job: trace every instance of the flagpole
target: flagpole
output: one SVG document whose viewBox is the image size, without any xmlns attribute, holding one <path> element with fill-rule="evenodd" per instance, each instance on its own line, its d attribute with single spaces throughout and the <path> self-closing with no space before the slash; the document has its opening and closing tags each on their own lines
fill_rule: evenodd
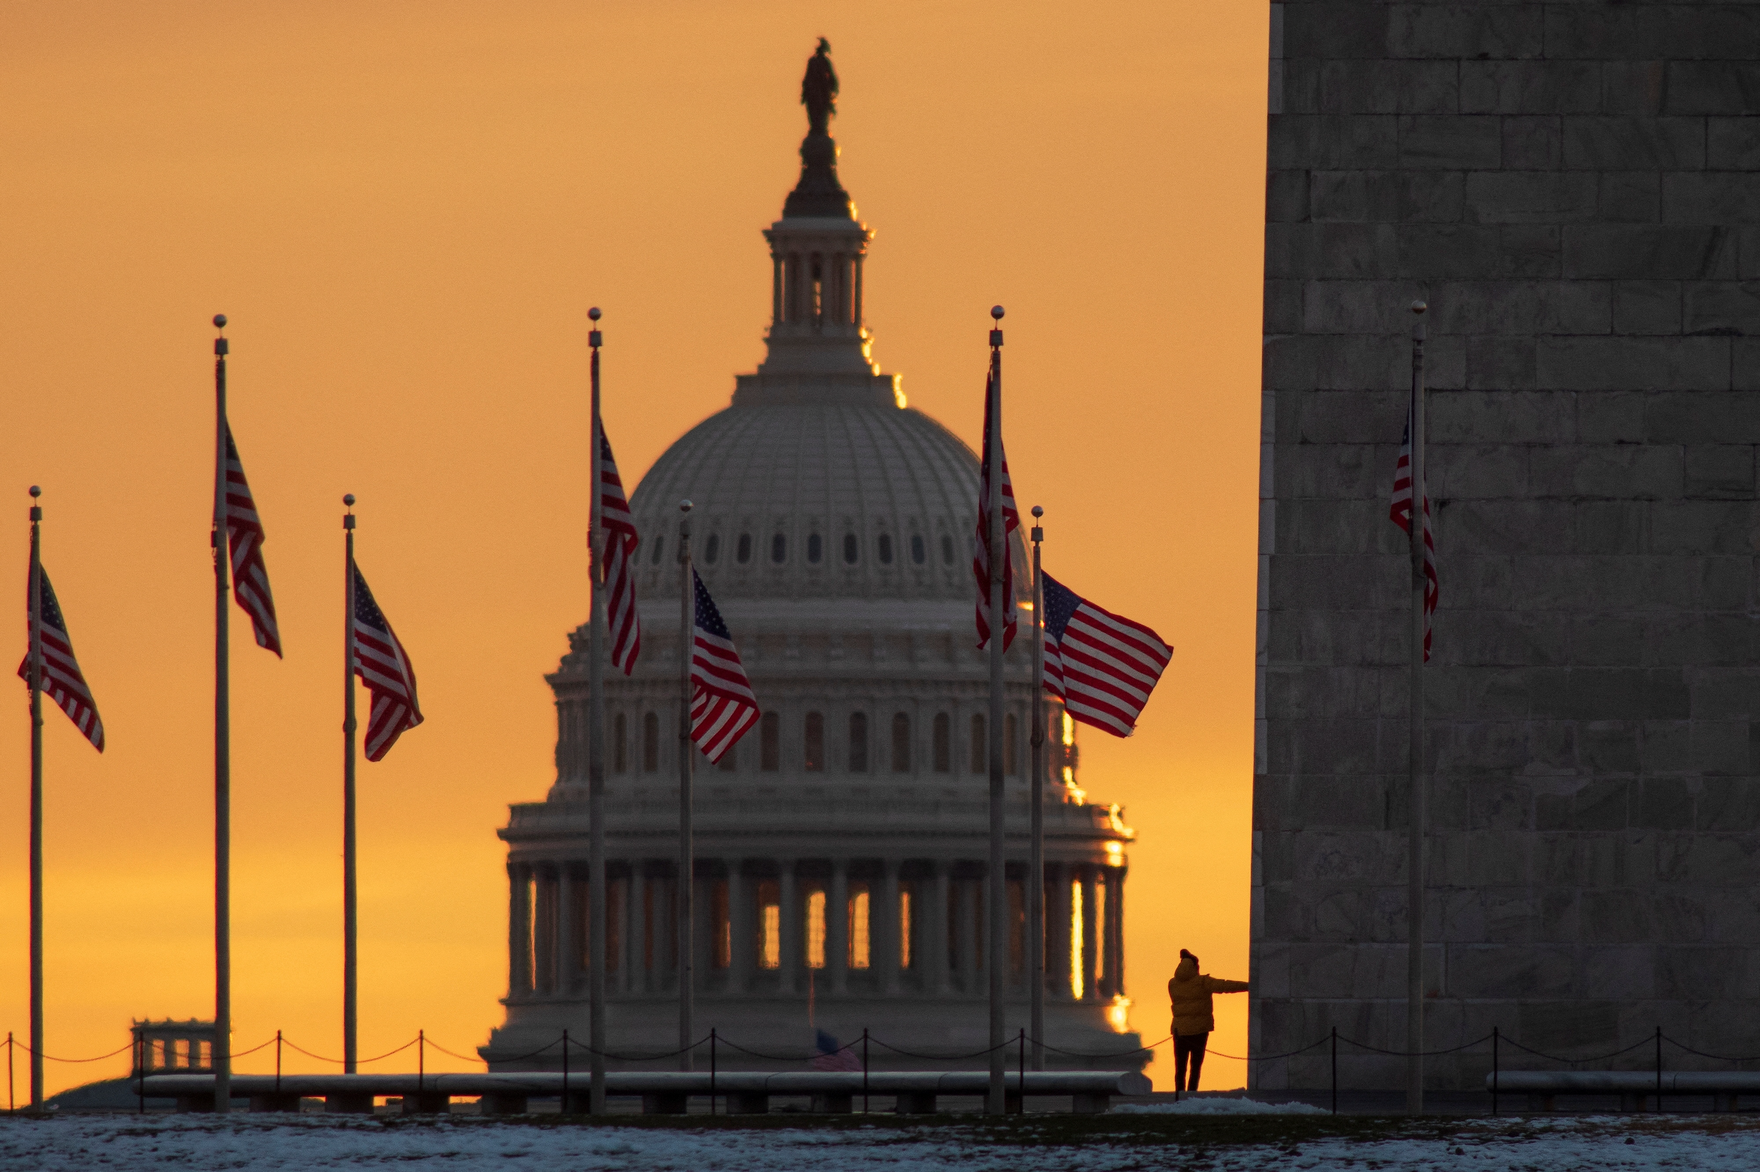
<svg viewBox="0 0 1760 1172">
<path fill-rule="evenodd" d="M 598 1115 L 605 1112 L 606 1068 L 604 1056 L 606 1024 L 605 1003 L 608 905 L 605 858 L 604 797 L 604 659 L 608 643 L 605 627 L 604 556 L 607 544 L 603 530 L 603 487 L 600 364 L 601 331 L 596 327 L 602 311 L 594 306 L 587 313 L 595 327 L 589 331 L 591 400 L 591 495 L 589 539 L 590 555 L 589 691 L 589 906 L 588 910 L 590 1065 L 589 1114 Z M 564 972 L 572 975 L 575 957 L 564 957 Z"/>
<path fill-rule="evenodd" d="M 227 447 L 226 359 L 230 348 L 223 334 L 214 341 L 217 433 L 213 539 L 216 595 L 215 630 L 215 1039 L 212 1060 L 215 1082 L 214 1111 L 224 1114 L 230 1111 L 231 967 L 230 942 L 230 796 L 229 634 L 228 587 L 229 567 L 229 531 L 226 481 Z M 224 330 L 228 319 L 221 313 L 212 319 L 217 330 Z"/>
<path fill-rule="evenodd" d="M 990 330 L 991 362 L 988 414 L 992 424 L 986 442 L 990 472 L 987 503 L 989 587 L 989 722 L 988 726 L 989 820 L 988 905 L 987 909 L 989 1022 L 989 1079 L 986 1112 L 999 1115 L 1005 1112 L 1004 1067 L 1005 999 L 1004 946 L 1006 938 L 1005 814 L 1003 646 L 1006 634 L 1004 580 L 1008 556 L 1002 494 L 1001 389 L 1002 305 L 990 310 L 997 327 Z"/>
<path fill-rule="evenodd" d="M 676 905 L 677 953 L 680 1070 L 693 1070 L 694 949 L 693 914 L 694 859 L 692 795 L 693 747 L 691 736 L 691 669 L 694 644 L 694 608 L 693 569 L 690 544 L 692 501 L 681 501 L 679 562 L 681 567 L 679 761 L 679 856 Z"/>
<path fill-rule="evenodd" d="M 1033 548 L 1033 673 L 1032 766 L 1030 789 L 1030 853 L 1027 900 L 1028 969 L 1030 985 L 1030 1020 L 1033 1070 L 1044 1070 L 1044 1029 L 1043 814 L 1047 725 L 1044 697 L 1043 591 L 1041 571 L 1042 507 L 1035 505 L 1031 512 L 1036 521 L 1030 532 Z"/>
<path fill-rule="evenodd" d="M 32 1110 L 43 1109 L 44 1071 L 42 834 L 43 772 L 43 743 L 42 688 L 43 676 L 40 537 L 41 507 L 35 503 L 42 492 L 35 484 L 28 489 L 33 502 L 29 512 L 31 527 L 28 593 L 30 678 L 31 762 L 29 848 L 29 956 L 31 1053 L 30 1062 L 30 1093 Z"/>
<path fill-rule="evenodd" d="M 1409 766 L 1410 770 L 1408 836 L 1408 968 L 1407 1025 L 1408 1071 L 1407 1102 L 1409 1114 L 1423 1112 L 1424 1080 L 1424 1022 L 1423 1003 L 1426 800 L 1424 765 L 1424 655 L 1426 576 L 1425 542 L 1427 495 L 1425 460 L 1424 301 L 1414 301 L 1411 306 L 1414 316 L 1412 344 L 1410 560 L 1412 573 L 1409 719 L 1410 723 Z"/>
<path fill-rule="evenodd" d="M 355 636 L 354 545 L 355 517 L 349 510 L 342 521 L 345 532 L 344 745 L 344 822 L 343 845 L 344 867 L 344 1073 L 357 1074 L 358 1056 L 358 945 L 356 835 L 356 722 L 354 667 L 356 657 Z M 345 494 L 343 502 L 351 511 L 355 500 L 353 494 Z"/>
</svg>

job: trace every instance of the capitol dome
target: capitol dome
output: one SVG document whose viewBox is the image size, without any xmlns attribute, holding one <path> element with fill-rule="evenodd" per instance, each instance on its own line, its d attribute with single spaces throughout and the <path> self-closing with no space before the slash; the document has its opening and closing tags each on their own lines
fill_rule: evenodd
<svg viewBox="0 0 1760 1172">
<path fill-rule="evenodd" d="M 983 889 L 988 857 L 988 673 L 975 638 L 972 550 L 979 473 L 977 456 L 940 423 L 907 405 L 897 376 L 880 372 L 863 315 L 863 273 L 871 235 L 837 180 L 835 144 L 816 130 L 801 144 L 802 177 L 770 228 L 772 315 L 764 363 L 736 379 L 730 406 L 692 427 L 661 456 L 631 495 L 642 653 L 630 676 L 606 668 L 607 1021 L 613 1052 L 659 1057 L 677 1046 L 679 860 L 681 500 L 688 499 L 693 563 L 723 614 L 764 715 L 717 764 L 693 751 L 695 846 L 690 869 L 696 1027 L 769 1054 L 801 1053 L 820 1029 L 847 1040 L 863 1032 L 922 1057 L 875 1064 L 949 1065 L 987 1043 Z M 1136 1045 L 1124 993 L 1123 896 L 1131 837 L 1118 807 L 1092 802 L 1078 781 L 1074 725 L 1047 699 L 1050 733 L 1042 775 L 1033 778 L 1030 638 L 1026 621 L 1005 660 L 1004 768 L 1007 798 L 1010 1032 L 1027 1024 L 1026 904 L 1029 786 L 1045 787 L 1046 1041 L 1063 1052 L 1049 1066 L 1141 1065 L 1114 1056 Z M 544 801 L 515 804 L 501 835 L 509 845 L 510 921 L 508 1017 L 481 1052 L 497 1070 L 557 1066 L 555 1054 L 532 1054 L 566 1029 L 587 1036 L 588 632 L 583 625 L 550 681 L 558 708 L 557 777 Z M 1011 547 L 1018 596 L 1030 599 L 1030 563 L 1018 537 Z M 981 351 L 974 355 L 972 410 L 981 411 Z"/>
</svg>

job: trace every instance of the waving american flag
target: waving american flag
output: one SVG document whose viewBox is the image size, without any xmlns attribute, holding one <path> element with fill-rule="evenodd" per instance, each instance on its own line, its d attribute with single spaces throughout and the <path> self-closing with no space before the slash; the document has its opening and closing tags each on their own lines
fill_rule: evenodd
<svg viewBox="0 0 1760 1172">
<path fill-rule="evenodd" d="M 64 619 L 46 570 L 39 566 L 39 595 L 37 603 L 41 626 L 42 672 L 41 689 L 56 702 L 98 751 L 102 752 L 105 744 L 104 730 L 92 697 L 75 657 Z M 17 674 L 29 685 L 31 681 L 31 656 L 28 650 Z"/>
<path fill-rule="evenodd" d="M 1410 536 L 1413 492 L 1412 465 L 1412 413 L 1409 409 L 1397 463 L 1389 517 Z M 1431 520 L 1430 502 L 1426 493 L 1423 505 L 1423 528 L 1425 588 L 1424 601 L 1425 628 L 1424 635 L 1424 661 L 1428 661 L 1431 656 L 1433 615 L 1439 598 L 1439 585 Z"/>
<path fill-rule="evenodd" d="M 604 582 L 608 593 L 607 616 L 611 662 L 628 674 L 632 673 L 640 650 L 640 630 L 632 568 L 639 538 L 609 443 L 600 424 L 600 514 L 606 537 Z"/>
<path fill-rule="evenodd" d="M 976 623 L 980 650 L 987 645 L 991 634 L 990 533 L 991 441 L 994 422 L 991 410 L 991 384 L 987 376 L 986 383 L 982 460 L 973 566 L 977 589 Z M 1001 505 L 1004 516 L 1002 549 L 999 555 L 1003 561 L 1003 605 L 1005 620 L 1002 650 L 1007 651 L 1015 635 L 1017 626 L 1012 559 L 1009 555 L 1011 536 L 1021 527 L 1005 454 L 998 434 L 994 448 L 1001 457 Z"/>
<path fill-rule="evenodd" d="M 369 762 L 382 759 L 403 731 L 420 724 L 424 719 L 419 709 L 413 666 L 357 566 L 352 566 L 354 606 L 353 623 L 354 671 L 369 691 L 372 702 L 365 740 L 365 753 Z"/>
<path fill-rule="evenodd" d="M 226 426 L 226 507 L 231 569 L 236 603 L 250 616 L 256 643 L 282 657 L 282 652 L 274 604 L 262 552 L 264 533 L 228 422 Z"/>
<path fill-rule="evenodd" d="M 1062 701 L 1069 716 L 1122 737 L 1131 735 L 1135 723 L 1173 652 L 1152 629 L 1113 613 L 1077 595 L 1047 574 L 1042 574 L 1044 609 L 1044 688 Z"/>
<path fill-rule="evenodd" d="M 691 664 L 692 689 L 692 740 L 711 761 L 718 762 L 759 718 L 760 712 L 739 656 L 720 613 L 693 566 L 692 571 L 695 598 L 694 643 Z"/>
</svg>

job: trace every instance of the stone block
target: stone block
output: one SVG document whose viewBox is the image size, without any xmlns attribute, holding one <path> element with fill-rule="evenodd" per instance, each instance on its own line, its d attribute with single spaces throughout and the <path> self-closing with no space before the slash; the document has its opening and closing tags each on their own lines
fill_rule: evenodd
<svg viewBox="0 0 1760 1172">
<path fill-rule="evenodd" d="M 1650 894 L 1644 891 L 1627 888 L 1584 891 L 1579 897 L 1579 939 L 1586 944 L 1640 944 L 1649 941 L 1655 935 Z"/>
<path fill-rule="evenodd" d="M 1602 93 L 1601 67 L 1595 62 L 1539 60 L 1463 60 L 1459 62 L 1460 78 L 1460 112 L 1467 114 L 1516 114 L 1595 113 L 1601 109 Z"/>
<path fill-rule="evenodd" d="M 1360 61 L 1329 61 L 1321 66 L 1319 85 L 1319 107 L 1322 113 L 1343 115 L 1358 114 L 1453 114 L 1458 107 L 1458 70 L 1455 62 L 1366 60 Z"/>
<path fill-rule="evenodd" d="M 1316 281 L 1307 283 L 1304 293 L 1302 330 L 1311 334 L 1346 333 L 1396 335 L 1411 328 L 1410 302 L 1422 294 L 1422 286 L 1410 282 L 1353 281 Z"/>
<path fill-rule="evenodd" d="M 1701 393 L 1674 393 L 1650 396 L 1645 399 L 1644 437 L 1654 443 L 1739 443 L 1760 442 L 1760 397 L 1749 393 L 1707 394 Z M 1723 339 L 1691 339 L 1692 344 L 1728 344 Z"/>
<path fill-rule="evenodd" d="M 1606 334 L 1612 325 L 1613 287 L 1597 282 L 1525 281 L 1454 282 L 1431 308 L 1433 332 L 1527 336 L 1535 333 Z"/>
<path fill-rule="evenodd" d="M 1630 1002 L 1655 996 L 1655 952 L 1651 946 L 1639 944 L 1623 946 L 1585 948 L 1582 955 L 1583 991 L 1586 997 L 1603 1002 Z"/>
<path fill-rule="evenodd" d="M 1751 980 L 1750 951 L 1744 947 L 1671 945 L 1656 948 L 1656 994 L 1663 998 L 1683 1000 L 1730 999 L 1744 996 Z"/>
<path fill-rule="evenodd" d="M 1270 64 L 1271 81 L 1279 100 L 1277 105 L 1270 110 L 1271 115 L 1320 113 L 1320 79 L 1323 66 L 1321 62 L 1310 60 L 1280 61 L 1274 59 Z"/>
<path fill-rule="evenodd" d="M 1449 509 L 1449 549 L 1456 555 L 1482 553 L 1517 554 L 1524 552 L 1550 554 L 1566 547 L 1572 523 L 1570 512 L 1539 501 L 1470 499 L 1452 502 Z M 1525 560 L 1518 564 L 1518 573 L 1556 573 L 1557 567 L 1534 566 Z M 1563 582 L 1562 587 L 1568 590 L 1571 584 Z"/>
<path fill-rule="evenodd" d="M 1706 167 L 1712 170 L 1726 170 L 1752 172 L 1760 171 L 1760 122 L 1753 117 L 1713 117 L 1706 120 Z"/>
<path fill-rule="evenodd" d="M 1469 170 L 1497 169 L 1501 165 L 1501 121 L 1494 116 L 1432 115 L 1402 115 L 1397 118 L 1397 166 L 1403 168 Z"/>
<path fill-rule="evenodd" d="M 1299 222 L 1309 219 L 1309 172 L 1297 170 L 1268 171 L 1267 178 L 1267 222 Z"/>
<path fill-rule="evenodd" d="M 1669 224 L 1724 225 L 1760 223 L 1760 173 L 1716 172 L 1689 173 L 1682 172 L 1662 175 L 1662 205 L 1664 222 Z"/>
<path fill-rule="evenodd" d="M 1743 280 L 1760 279 L 1760 226 L 1744 226 L 1739 233 L 1738 256 L 1738 277 Z"/>
<path fill-rule="evenodd" d="M 1544 389 L 1586 391 L 1619 390 L 1667 391 L 1671 390 L 1714 391 L 1730 389 L 1730 347 L 1724 338 L 1564 337 L 1541 337 L 1537 344 L 1537 383 Z"/>
<path fill-rule="evenodd" d="M 1651 902 L 1653 929 L 1648 939 L 1666 943 L 1705 943 L 1708 936 L 1708 915 L 1705 901 L 1697 897 L 1697 892 L 1690 893 L 1677 889 L 1666 889 L 1655 893 Z"/>
<path fill-rule="evenodd" d="M 1704 779 L 1696 801 L 1696 828 L 1703 831 L 1733 831 L 1751 833 L 1760 829 L 1760 783 L 1752 777 L 1713 777 Z"/>
<path fill-rule="evenodd" d="M 1399 132 L 1395 115 L 1305 115 L 1283 114 L 1270 117 L 1268 128 L 1268 164 L 1271 169 L 1304 169 L 1391 168 L 1397 164 L 1399 156 Z"/>
<path fill-rule="evenodd" d="M 1704 335 L 1760 335 L 1760 281 L 1737 282 L 1721 281 L 1709 283 L 1687 283 L 1683 291 L 1683 329 L 1685 333 Z"/>
<path fill-rule="evenodd" d="M 1696 784 L 1681 778 L 1662 778 L 1650 777 L 1639 781 L 1631 822 L 1635 828 L 1654 830 L 1683 830 L 1692 828 L 1694 821 L 1694 797 L 1692 791 Z M 1746 729 L 1744 724 L 1742 731 L 1745 741 Z M 1745 743 L 1742 750 L 1745 757 Z"/>
<path fill-rule="evenodd" d="M 1534 338 L 1518 336 L 1470 336 L 1466 342 L 1466 388 L 1473 391 L 1511 391 L 1531 389 L 1535 386 L 1537 370 L 1537 350 Z"/>
<path fill-rule="evenodd" d="M 1596 279 L 1680 279 L 1727 280 L 1735 277 L 1738 237 L 1733 227 L 1621 224 L 1566 225 L 1561 229 L 1563 273 L 1568 277 Z"/>
<path fill-rule="evenodd" d="M 1498 247 L 1505 264 L 1501 276 L 1555 278 L 1562 275 L 1562 254 L 1561 229 L 1558 225 L 1506 225 L 1498 231 Z"/>
<path fill-rule="evenodd" d="M 1526 277 L 1555 277 L 1559 274 L 1561 258 L 1559 228 L 1546 225 L 1499 226 L 1466 224 L 1450 225 L 1407 224 L 1396 229 L 1397 275 L 1414 280 L 1493 280 Z"/>
<path fill-rule="evenodd" d="M 1436 395 L 1430 402 L 1429 430 L 1431 443 L 1475 443 L 1546 444 L 1567 443 L 1575 438 L 1576 396 L 1561 393 L 1493 394 Z M 1403 413 L 1403 401 L 1397 407 Z"/>
<path fill-rule="evenodd" d="M 1624 829 L 1628 825 L 1631 783 L 1618 779 L 1590 780 L 1573 797 L 1572 828 L 1579 831 L 1603 831 Z"/>
<path fill-rule="evenodd" d="M 1644 619 L 1619 615 L 1572 615 L 1565 621 L 1569 634 L 1571 662 L 1577 666 L 1639 666 L 1645 661 L 1648 623 Z"/>
<path fill-rule="evenodd" d="M 1752 500 L 1756 485 L 1753 445 L 1726 444 L 1722 445 L 1695 445 L 1686 449 L 1686 495 L 1690 497 Z M 1738 552 L 1746 545 L 1749 526 L 1745 523 L 1737 525 L 1721 548 L 1720 552 Z"/>
<path fill-rule="evenodd" d="M 1657 878 L 1662 882 L 1722 886 L 1750 886 L 1760 874 L 1760 858 L 1756 857 L 1757 845 L 1751 836 L 1697 834 L 1671 836 L 1658 839 L 1655 848 Z"/>
<path fill-rule="evenodd" d="M 1264 284 L 1264 329 L 1267 334 L 1293 334 L 1301 328 L 1301 283 L 1296 281 L 1281 281 L 1267 280 Z"/>
<path fill-rule="evenodd" d="M 1703 121 L 1695 118 L 1621 117 L 1576 115 L 1562 118 L 1564 165 L 1572 169 L 1628 171 L 1673 171 L 1696 170 L 1705 167 L 1705 130 Z"/>
<path fill-rule="evenodd" d="M 1760 116 L 1760 62 L 1744 61 L 1678 60 L 1667 63 L 1665 112 L 1674 115 Z"/>
<path fill-rule="evenodd" d="M 1689 495 L 1716 495 L 1732 498 L 1727 503 L 1710 501 L 1660 502 L 1651 505 L 1651 553 L 1699 554 L 1719 553 L 1745 557 L 1750 551 L 1750 535 L 1755 519 L 1751 493 L 1744 498 L 1740 492 L 1692 493 L 1689 480 Z M 1695 461 L 1699 462 L 1701 483 L 1717 483 L 1727 487 L 1740 482 L 1747 475 L 1742 469 L 1752 463 L 1752 449 L 1745 446 L 1719 445 L 1715 447 L 1690 447 L 1686 451 L 1690 479 Z M 1694 647 L 1681 662 L 1713 663 L 1726 661 L 1709 647 Z M 1698 627 L 1707 622 L 1716 623 L 1716 616 L 1684 616 L 1678 621 Z M 1708 636 L 1725 641 L 1733 632 L 1704 629 Z M 1719 451 L 1732 453 L 1727 460 L 1705 454 Z M 1745 653 L 1747 640 L 1741 639 L 1742 653 L 1732 648 L 1729 654 Z M 1711 478 L 1719 473 L 1723 479 L 1713 482 Z"/>
<path fill-rule="evenodd" d="M 1524 495 L 1527 487 L 1527 453 L 1521 448 L 1506 444 L 1494 445 L 1432 445 L 1428 453 L 1426 475 L 1431 498 L 1464 499 L 1493 499 Z"/>
<path fill-rule="evenodd" d="M 1330 0 L 1325 3 L 1305 3 L 1284 6 L 1282 46 L 1284 58 L 1292 60 L 1305 58 L 1344 59 L 1381 56 L 1385 49 L 1390 16 L 1387 4 Z"/>
<path fill-rule="evenodd" d="M 1529 457 L 1529 490 L 1538 496 L 1679 499 L 1683 483 L 1683 454 L 1676 446 L 1636 446 L 1573 445 L 1534 450 Z M 1545 374 L 1546 348 L 1543 340 L 1541 350 L 1542 378 Z"/>
<path fill-rule="evenodd" d="M 1681 332 L 1682 312 L 1682 283 L 1673 281 L 1620 281 L 1612 286 L 1612 330 L 1621 334 L 1675 334 Z"/>
<path fill-rule="evenodd" d="M 1568 998 L 1574 991 L 1574 973 L 1569 950 L 1557 947 L 1533 946 L 1517 949 L 1499 945 L 1475 946 L 1465 945 L 1450 948 L 1449 991 L 1456 996 L 1473 998 L 1492 997 L 1519 999 L 1530 1005 L 1534 999 Z"/>
<path fill-rule="evenodd" d="M 1640 503 L 1624 501 L 1579 501 L 1572 504 L 1573 528 L 1572 552 L 1584 555 L 1610 555 L 1648 553 L 1648 510 Z"/>
<path fill-rule="evenodd" d="M 1502 121 L 1502 141 L 1501 162 L 1504 169 L 1512 171 L 1552 170 L 1563 164 L 1563 145 L 1561 119 L 1555 115 L 1531 115 L 1527 116 L 1505 116 Z"/>
<path fill-rule="evenodd" d="M 1670 77 L 1669 63 L 1652 59 L 1610 60 L 1601 63 L 1603 104 L 1603 112 L 1610 115 L 1655 116 L 1664 112 L 1666 85 Z M 1688 113 L 1684 111 L 1669 109 L 1667 113 Z"/>
<path fill-rule="evenodd" d="M 1696 4 L 1672 5 L 1559 4 L 1546 6 L 1545 51 L 1549 59 L 1611 59 L 1632 62 L 1678 59 L 1739 59 L 1751 55 L 1760 33 L 1760 15 L 1749 6 Z"/>
<path fill-rule="evenodd" d="M 1545 46 L 1544 7 L 1538 3 L 1484 5 L 1458 4 L 1405 4 L 1391 6 L 1386 35 L 1386 52 L 1390 58 L 1494 59 L 1503 60 L 1541 57 Z"/>
<path fill-rule="evenodd" d="M 1732 346 L 1732 388 L 1739 391 L 1748 392 L 1760 390 L 1760 339 L 1735 339 Z"/>
<path fill-rule="evenodd" d="M 1607 171 L 1598 174 L 1598 208 L 1601 220 L 1611 223 L 1655 224 L 1661 222 L 1661 175 L 1655 172 Z"/>
<path fill-rule="evenodd" d="M 1753 772 L 1750 750 L 1750 724 L 1745 721 L 1720 721 L 1694 720 L 1691 726 L 1691 741 L 1692 767 L 1703 776 L 1721 775 L 1746 776 Z M 1680 828 L 1691 828 L 1692 814 L 1689 808 Z"/>
</svg>

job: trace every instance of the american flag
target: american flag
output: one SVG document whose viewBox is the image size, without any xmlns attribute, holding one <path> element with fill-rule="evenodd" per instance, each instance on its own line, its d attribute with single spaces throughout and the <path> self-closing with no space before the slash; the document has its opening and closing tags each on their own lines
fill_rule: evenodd
<svg viewBox="0 0 1760 1172">
<path fill-rule="evenodd" d="M 600 433 L 601 471 L 600 513 L 607 540 L 604 582 L 608 592 L 607 615 L 611 662 L 628 674 L 633 672 L 640 648 L 640 630 L 632 568 L 639 539 L 610 446 L 601 425 Z"/>
<path fill-rule="evenodd" d="M 692 737 L 695 744 L 711 761 L 718 762 L 758 720 L 761 714 L 739 656 L 720 613 L 693 566 L 695 604 L 694 643 L 691 665 L 693 685 L 692 710 Z"/>
<path fill-rule="evenodd" d="M 419 709 L 414 671 L 408 656 L 376 602 L 358 566 L 353 566 L 354 602 L 353 628 L 355 655 L 354 670 L 369 691 L 372 702 L 365 740 L 365 751 L 368 761 L 378 761 L 387 753 L 402 732 L 423 722 Z"/>
<path fill-rule="evenodd" d="M 98 751 L 102 752 L 105 744 L 104 730 L 92 697 L 77 662 L 66 627 L 66 623 L 57 601 L 46 570 L 39 566 L 40 589 L 38 602 L 41 629 L 42 671 L 41 687 L 61 708 Z M 31 680 L 31 657 L 28 649 L 17 673 L 29 687 Z"/>
<path fill-rule="evenodd" d="M 1411 468 L 1413 416 L 1409 407 L 1397 463 L 1389 516 L 1410 538 L 1411 520 L 1413 489 Z M 1429 498 L 1426 493 L 1424 501 L 1424 524 L 1423 528 L 1425 585 L 1424 604 L 1425 619 L 1424 660 L 1428 661 L 1431 655 L 1433 615 L 1438 601 L 1439 587 Z"/>
<path fill-rule="evenodd" d="M 1086 601 L 1047 574 L 1042 574 L 1044 613 L 1044 689 L 1064 702 L 1065 709 L 1072 718 L 1122 737 L 1128 736 L 1173 652 L 1152 629 Z"/>
<path fill-rule="evenodd" d="M 273 601 L 262 552 L 264 533 L 230 429 L 227 422 L 226 506 L 234 593 L 237 604 L 251 617 L 256 643 L 281 657 L 282 653 Z"/>
<path fill-rule="evenodd" d="M 991 441 L 993 422 L 991 411 L 991 384 L 987 376 L 985 394 L 985 413 L 981 473 L 973 566 L 977 589 L 976 623 L 980 650 L 987 645 L 990 637 L 990 534 L 989 509 L 991 478 Z M 1011 536 L 1021 527 L 1000 435 L 995 445 L 1002 456 L 1001 500 L 1004 516 L 1003 551 L 1003 602 L 1006 621 L 1003 636 L 1003 651 L 1007 650 L 1015 636 L 1017 625 L 1012 560 L 1008 555 Z"/>
<path fill-rule="evenodd" d="M 809 1061 L 810 1067 L 815 1070 L 841 1072 L 862 1071 L 862 1063 L 850 1045 L 840 1045 L 837 1039 L 823 1030 L 815 1030 L 815 1054 Z"/>
</svg>

